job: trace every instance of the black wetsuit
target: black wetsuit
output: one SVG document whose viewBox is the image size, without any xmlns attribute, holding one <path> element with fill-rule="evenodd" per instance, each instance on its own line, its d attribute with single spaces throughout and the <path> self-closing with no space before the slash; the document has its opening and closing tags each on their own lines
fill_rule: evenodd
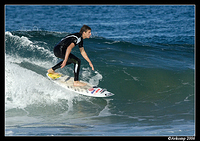
<svg viewBox="0 0 200 141">
<path fill-rule="evenodd" d="M 79 33 L 76 33 L 68 35 L 62 39 L 61 40 L 54 48 L 54 54 L 55 56 L 64 60 L 67 48 L 71 43 L 75 43 L 74 44 L 79 46 L 79 48 L 83 47 L 83 41 L 82 34 Z M 72 63 L 74 64 L 74 81 L 78 81 L 79 80 L 78 76 L 79 77 L 80 66 L 81 64 L 81 60 L 71 53 L 70 52 L 66 65 L 68 65 Z M 53 67 L 51 68 L 54 70 L 55 70 L 61 67 L 61 65 L 63 61 L 60 62 Z"/>
</svg>

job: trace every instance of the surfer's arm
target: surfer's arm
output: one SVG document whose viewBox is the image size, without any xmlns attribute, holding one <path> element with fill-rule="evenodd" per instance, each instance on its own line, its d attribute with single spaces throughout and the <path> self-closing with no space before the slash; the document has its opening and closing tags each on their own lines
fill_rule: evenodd
<svg viewBox="0 0 200 141">
<path fill-rule="evenodd" d="M 92 63 L 87 55 L 87 54 L 84 49 L 84 47 L 81 47 L 80 49 L 79 47 L 81 54 L 84 58 L 89 64 L 91 67 L 93 71 L 94 69 L 93 64 Z"/>
<path fill-rule="evenodd" d="M 62 68 L 66 65 L 69 55 L 70 54 L 73 47 L 75 47 L 75 44 L 73 43 L 71 43 L 68 47 L 66 51 L 65 57 L 62 64 L 61 63 L 61 68 Z"/>
</svg>

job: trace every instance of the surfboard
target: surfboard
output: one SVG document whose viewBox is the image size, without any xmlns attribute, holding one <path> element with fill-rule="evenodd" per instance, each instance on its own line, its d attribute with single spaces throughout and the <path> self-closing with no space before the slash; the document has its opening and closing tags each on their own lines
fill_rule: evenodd
<svg viewBox="0 0 200 141">
<path fill-rule="evenodd" d="M 69 77 L 71 76 L 60 74 L 62 73 L 54 74 L 50 74 L 48 73 L 46 74 L 49 79 L 53 82 L 65 88 L 66 89 L 74 92 L 80 94 L 93 97 L 109 97 L 114 95 L 114 94 L 110 92 L 105 89 L 101 88 L 97 86 L 95 86 L 83 81 L 79 81 L 82 82 L 83 82 L 87 84 L 87 85 L 79 87 L 75 87 L 73 84 L 74 80 L 74 77 Z"/>
</svg>

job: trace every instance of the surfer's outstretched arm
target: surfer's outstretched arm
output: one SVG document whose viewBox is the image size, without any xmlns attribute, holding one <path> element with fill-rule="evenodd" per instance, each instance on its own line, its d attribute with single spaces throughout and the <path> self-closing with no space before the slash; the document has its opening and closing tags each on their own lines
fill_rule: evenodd
<svg viewBox="0 0 200 141">
<path fill-rule="evenodd" d="M 84 49 L 84 47 L 81 47 L 80 49 L 79 47 L 81 54 L 84 58 L 89 64 L 92 69 L 93 71 L 94 69 L 93 64 L 92 63 L 87 55 L 87 54 Z"/>
</svg>

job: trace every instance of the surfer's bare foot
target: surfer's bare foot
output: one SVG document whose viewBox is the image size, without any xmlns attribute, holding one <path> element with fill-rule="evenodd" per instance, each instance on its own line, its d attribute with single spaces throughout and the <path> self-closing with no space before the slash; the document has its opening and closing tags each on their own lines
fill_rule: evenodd
<svg viewBox="0 0 200 141">
<path fill-rule="evenodd" d="M 46 71 L 50 74 L 58 74 L 51 68 L 48 70 Z"/>
<path fill-rule="evenodd" d="M 78 87 L 83 86 L 87 85 L 88 84 L 78 81 L 74 81 L 74 86 L 76 87 L 80 86 Z"/>
</svg>

